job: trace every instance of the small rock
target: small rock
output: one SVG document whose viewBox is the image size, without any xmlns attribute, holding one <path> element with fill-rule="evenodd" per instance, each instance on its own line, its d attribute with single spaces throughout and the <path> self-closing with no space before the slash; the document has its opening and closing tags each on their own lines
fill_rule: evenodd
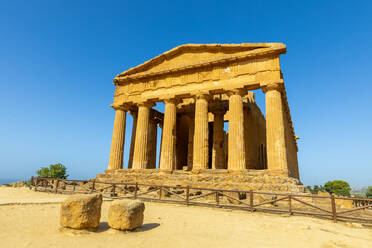
<svg viewBox="0 0 372 248">
<path fill-rule="evenodd" d="M 96 229 L 99 225 L 101 215 L 102 195 L 100 194 L 91 194 L 87 195 L 74 195 L 65 200 L 61 205 L 60 222 L 61 226 L 76 229 Z"/>
<path fill-rule="evenodd" d="M 132 230 L 141 226 L 142 226 L 144 218 L 144 214 L 145 206 L 143 202 L 139 200 L 133 200 L 126 199 L 122 200 L 116 200 L 112 202 L 109 208 L 108 213 L 108 222 L 109 226 L 115 229 L 122 230 Z"/>
</svg>

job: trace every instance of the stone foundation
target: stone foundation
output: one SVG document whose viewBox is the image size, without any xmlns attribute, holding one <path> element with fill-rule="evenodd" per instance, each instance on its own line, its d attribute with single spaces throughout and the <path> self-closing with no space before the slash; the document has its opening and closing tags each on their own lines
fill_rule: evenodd
<svg viewBox="0 0 372 248">
<path fill-rule="evenodd" d="M 279 173 L 273 171 L 263 170 L 245 170 L 241 171 L 221 170 L 209 170 L 187 171 L 178 170 L 172 171 L 164 171 L 157 169 L 146 169 L 142 170 L 130 169 L 122 169 L 118 170 L 106 170 L 104 174 L 98 174 L 96 177 L 97 181 L 104 182 L 138 183 L 141 184 L 158 185 L 173 186 L 186 186 L 204 188 L 223 189 L 248 190 L 274 192 L 301 193 L 305 193 L 305 188 L 298 179 L 283 176 Z"/>
</svg>

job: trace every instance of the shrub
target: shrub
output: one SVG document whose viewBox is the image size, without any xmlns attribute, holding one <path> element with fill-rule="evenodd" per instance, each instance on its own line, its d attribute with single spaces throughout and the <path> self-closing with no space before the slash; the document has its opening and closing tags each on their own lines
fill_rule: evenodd
<svg viewBox="0 0 372 248">
<path fill-rule="evenodd" d="M 369 186 L 366 191 L 365 194 L 367 198 L 372 198 L 372 186 Z"/>
<path fill-rule="evenodd" d="M 335 181 L 330 181 L 325 184 L 324 187 L 325 190 L 333 194 L 335 194 L 341 196 L 350 196 L 351 187 L 350 186 L 346 181 L 340 180 L 333 180 Z"/>
<path fill-rule="evenodd" d="M 69 176 L 66 174 L 67 170 L 66 167 L 60 163 L 56 163 L 58 164 L 53 164 L 48 167 L 40 167 L 42 168 L 36 171 L 38 172 L 36 172 L 39 177 L 56 178 L 65 179 Z"/>
</svg>

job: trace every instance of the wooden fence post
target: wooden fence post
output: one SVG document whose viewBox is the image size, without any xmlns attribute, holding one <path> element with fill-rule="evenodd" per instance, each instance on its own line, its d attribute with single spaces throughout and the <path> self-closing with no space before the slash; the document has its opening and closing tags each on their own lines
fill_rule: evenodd
<svg viewBox="0 0 372 248">
<path fill-rule="evenodd" d="M 58 178 L 55 184 L 55 188 L 54 193 L 57 194 L 58 192 L 59 180 Z"/>
<path fill-rule="evenodd" d="M 336 222 L 337 222 L 337 216 L 336 209 L 335 198 L 333 194 L 331 196 L 331 203 L 332 211 L 333 221 Z"/>
<path fill-rule="evenodd" d="M 89 193 L 93 193 L 95 189 L 95 179 L 93 179 L 91 192 Z"/>
<path fill-rule="evenodd" d="M 219 191 L 216 191 L 216 196 L 215 194 L 216 201 L 216 205 L 219 206 Z"/>
<path fill-rule="evenodd" d="M 115 191 L 116 187 L 116 184 L 113 184 L 112 187 L 113 188 L 112 191 L 112 196 L 115 196 L 116 195 Z"/>
<path fill-rule="evenodd" d="M 254 210 L 254 200 L 253 202 L 254 198 L 253 200 L 254 195 L 253 197 L 253 192 L 251 189 L 249 193 L 250 195 L 250 209 L 252 213 Z"/>
<path fill-rule="evenodd" d="M 162 186 L 160 186 L 159 189 L 159 200 L 161 200 L 162 194 Z"/>
<path fill-rule="evenodd" d="M 187 186 L 186 191 L 186 204 L 188 207 L 189 203 L 189 186 Z"/>
<path fill-rule="evenodd" d="M 34 177 L 32 176 L 30 180 L 29 187 L 31 190 L 32 186 L 34 186 Z"/>
<path fill-rule="evenodd" d="M 137 199 L 137 192 L 138 184 L 136 181 L 135 188 L 134 199 Z"/>
<path fill-rule="evenodd" d="M 292 209 L 292 197 L 290 194 L 288 199 L 289 211 L 289 215 L 292 215 L 293 214 Z"/>
</svg>

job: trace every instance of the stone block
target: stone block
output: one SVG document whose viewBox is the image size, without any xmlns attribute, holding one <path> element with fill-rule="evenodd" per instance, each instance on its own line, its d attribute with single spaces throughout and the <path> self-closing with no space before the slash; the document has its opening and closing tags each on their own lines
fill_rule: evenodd
<svg viewBox="0 0 372 248">
<path fill-rule="evenodd" d="M 132 230 L 141 226 L 142 226 L 144 218 L 144 214 L 145 206 L 143 202 L 138 200 L 132 200 L 127 199 L 123 200 L 117 200 L 112 202 L 109 208 L 108 213 L 108 222 L 109 226 L 115 229 L 122 230 Z"/>
<path fill-rule="evenodd" d="M 61 226 L 76 229 L 86 229 L 97 228 L 99 224 L 101 215 L 102 195 L 100 194 L 90 194 L 88 195 L 74 195 L 65 200 L 61 205 L 60 220 Z"/>
</svg>

